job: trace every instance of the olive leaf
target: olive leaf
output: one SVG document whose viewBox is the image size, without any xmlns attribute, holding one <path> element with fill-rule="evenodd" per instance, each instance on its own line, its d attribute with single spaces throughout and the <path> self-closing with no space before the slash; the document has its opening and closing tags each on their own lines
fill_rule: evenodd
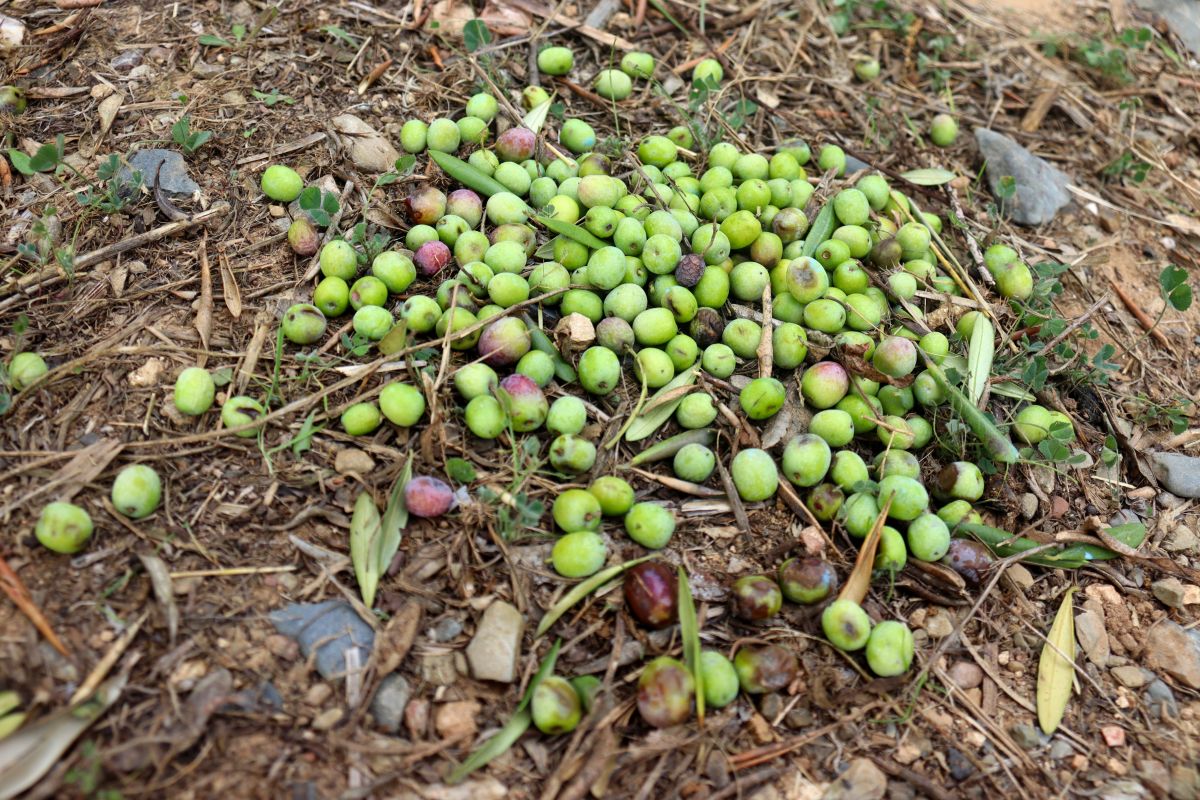
<svg viewBox="0 0 1200 800">
<path fill-rule="evenodd" d="M 356 499 L 350 527 L 350 549 L 351 559 L 364 604 L 369 608 L 373 605 L 381 573 L 373 568 L 373 554 L 376 549 L 376 544 L 381 537 L 382 523 L 380 513 L 369 491 L 362 491 Z"/>
<path fill-rule="evenodd" d="M 1072 597 L 1076 590 L 1073 586 L 1065 594 L 1041 653 L 1037 679 L 1036 702 L 1039 727 L 1048 735 L 1053 733 L 1061 722 L 1071 695 L 1074 677 L 1075 634 Z"/>
<path fill-rule="evenodd" d="M 694 384 L 697 379 L 697 366 L 693 365 L 675 377 L 656 392 L 647 402 L 645 408 L 629 426 L 625 434 L 626 441 L 631 442 L 642 440 L 654 434 L 662 425 L 666 423 L 686 395 L 677 391 L 680 387 Z M 671 400 L 663 401 L 671 392 L 677 392 Z"/>
<path fill-rule="evenodd" d="M 976 319 L 969 341 L 966 392 L 967 398 L 973 403 L 978 404 L 990 379 L 994 355 L 994 329 L 992 323 L 982 315 Z"/>
<path fill-rule="evenodd" d="M 923 186 L 939 186 L 950 182 L 956 177 L 955 173 L 943 169 L 931 168 L 915 169 L 903 173 L 899 176 L 910 183 Z"/>
<path fill-rule="evenodd" d="M 621 574 L 634 566 L 650 559 L 654 555 L 647 555 L 606 569 L 577 584 L 557 603 L 548 611 L 539 624 L 535 634 L 535 638 L 541 636 L 564 614 L 578 602 Z"/>
<path fill-rule="evenodd" d="M 522 125 L 537 134 L 544 124 L 550 110 L 551 102 L 549 99 L 531 108 L 524 117 L 522 121 Z"/>
<path fill-rule="evenodd" d="M 703 726 L 705 713 L 703 677 L 701 666 L 701 644 L 699 636 L 699 624 L 687 575 L 681 565 L 678 569 L 677 586 L 677 603 L 684 659 L 685 665 L 693 677 L 696 700 L 697 715 L 700 725 Z"/>
</svg>

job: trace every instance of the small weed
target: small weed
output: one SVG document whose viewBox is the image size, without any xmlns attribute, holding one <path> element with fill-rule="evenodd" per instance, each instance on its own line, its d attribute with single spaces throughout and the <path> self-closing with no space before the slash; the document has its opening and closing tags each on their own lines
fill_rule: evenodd
<svg viewBox="0 0 1200 800">
<path fill-rule="evenodd" d="M 1152 29 L 1146 27 L 1125 29 L 1113 40 L 1109 41 L 1096 37 L 1080 42 L 1062 38 L 1050 38 L 1043 41 L 1042 50 L 1048 56 L 1069 58 L 1099 73 L 1106 81 L 1119 85 L 1130 85 L 1134 80 L 1131 68 L 1136 53 L 1144 50 L 1154 37 Z"/>
<path fill-rule="evenodd" d="M 280 103 L 289 106 L 294 105 L 296 101 L 292 96 L 280 94 L 277 89 L 272 89 L 269 93 L 256 90 L 251 91 L 252 95 L 268 107 L 273 107 Z"/>
<path fill-rule="evenodd" d="M 1187 430 L 1191 421 L 1189 411 L 1195 411 L 1196 405 L 1193 400 L 1179 396 L 1174 397 L 1170 403 L 1166 405 L 1157 404 L 1144 395 L 1140 395 L 1130 400 L 1141 409 L 1135 418 L 1138 423 L 1149 426 L 1153 425 L 1166 424 L 1176 436 Z"/>
<path fill-rule="evenodd" d="M 185 114 L 171 127 L 171 132 L 174 142 L 182 148 L 185 153 L 190 155 L 211 139 L 213 134 L 207 131 L 192 131 L 190 127 L 190 116 Z"/>
<path fill-rule="evenodd" d="M 232 40 L 212 34 L 202 34 L 196 40 L 201 46 L 235 50 L 249 45 L 264 27 L 272 21 L 278 13 L 278 8 L 269 7 L 259 18 L 255 23 L 254 27 L 249 29 L 243 23 L 233 23 L 230 27 L 230 33 Z"/>
<path fill-rule="evenodd" d="M 332 218 L 340 209 L 339 197 L 334 193 L 322 190 L 316 186 L 310 186 L 302 191 L 298 199 L 299 206 L 316 225 L 326 227 L 331 224 Z"/>
<path fill-rule="evenodd" d="M 103 770 L 99 753 L 95 741 L 89 739 L 82 744 L 80 748 L 81 763 L 67 772 L 63 779 L 64 783 L 75 787 L 79 793 L 90 800 L 123 800 L 123 794 L 117 790 L 98 788 L 103 776 Z"/>
<path fill-rule="evenodd" d="M 100 182 L 99 186 L 90 186 L 75 196 L 82 205 L 91 207 L 105 214 L 120 212 L 132 201 L 136 199 L 143 183 L 143 177 L 140 171 L 123 172 L 120 158 L 113 153 L 97 170 L 97 177 Z"/>
</svg>

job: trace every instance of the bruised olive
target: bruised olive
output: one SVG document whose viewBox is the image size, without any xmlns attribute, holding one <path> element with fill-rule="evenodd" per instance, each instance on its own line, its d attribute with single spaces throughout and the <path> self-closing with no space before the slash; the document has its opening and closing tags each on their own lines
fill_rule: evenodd
<svg viewBox="0 0 1200 800">
<path fill-rule="evenodd" d="M 624 595 L 631 615 L 642 624 L 652 628 L 662 628 L 675 622 L 677 615 L 677 580 L 675 570 L 663 563 L 651 561 L 636 565 L 627 572 L 624 583 Z"/>
<path fill-rule="evenodd" d="M 734 659 L 734 664 L 741 687 L 748 694 L 758 694 L 785 689 L 797 677 L 798 671 L 797 659 L 792 653 L 777 645 L 768 644 L 746 647 L 739 650 Z"/>
</svg>

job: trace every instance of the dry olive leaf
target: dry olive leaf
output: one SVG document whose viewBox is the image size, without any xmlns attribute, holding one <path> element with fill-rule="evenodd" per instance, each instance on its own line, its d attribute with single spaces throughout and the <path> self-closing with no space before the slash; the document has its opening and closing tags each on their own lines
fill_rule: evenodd
<svg viewBox="0 0 1200 800">
<path fill-rule="evenodd" d="M 1073 595 L 1076 590 L 1073 586 L 1065 594 L 1041 653 L 1038 672 L 1036 703 L 1039 725 L 1046 735 L 1052 734 L 1061 722 L 1072 691 L 1074 671 L 1075 638 L 1073 608 Z"/>
</svg>

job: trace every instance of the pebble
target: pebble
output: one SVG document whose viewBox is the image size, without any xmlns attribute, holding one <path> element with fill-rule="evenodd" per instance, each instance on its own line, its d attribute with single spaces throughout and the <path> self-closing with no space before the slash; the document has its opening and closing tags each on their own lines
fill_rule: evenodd
<svg viewBox="0 0 1200 800">
<path fill-rule="evenodd" d="M 1024 749 L 1028 750 L 1039 746 L 1044 743 L 1045 738 L 1042 733 L 1033 726 L 1028 724 L 1019 724 L 1012 726 L 1009 730 L 1009 734 L 1018 745 Z"/>
<path fill-rule="evenodd" d="M 409 701 L 404 713 L 404 724 L 413 740 L 420 740 L 425 738 L 428 728 L 430 702 L 422 698 Z"/>
<path fill-rule="evenodd" d="M 517 679 L 517 665 L 525 624 L 525 618 L 516 607 L 504 601 L 498 600 L 489 605 L 482 616 L 475 634 L 465 652 L 475 679 L 509 683 Z"/>
<path fill-rule="evenodd" d="M 1107 745 L 1112 748 L 1123 747 L 1126 742 L 1126 735 L 1124 729 L 1116 725 L 1106 725 L 1101 728 L 1101 733 Z"/>
<path fill-rule="evenodd" d="M 1154 581 L 1151 585 L 1151 590 L 1154 596 L 1165 605 L 1171 608 L 1182 608 L 1185 603 L 1186 588 L 1182 582 L 1176 578 L 1171 577 Z"/>
<path fill-rule="evenodd" d="M 1177 764 L 1171 769 L 1170 795 L 1173 800 L 1194 800 L 1200 796 L 1200 772 L 1196 767 Z"/>
<path fill-rule="evenodd" d="M 338 134 L 346 153 L 355 166 L 364 171 L 378 173 L 390 170 L 400 154 L 388 140 L 368 124 L 352 114 L 341 114 L 331 121 L 333 131 Z"/>
<path fill-rule="evenodd" d="M 1143 659 L 1146 666 L 1159 672 L 1164 672 L 1190 688 L 1200 689 L 1200 631 L 1187 631 L 1177 624 L 1169 620 L 1164 620 L 1151 627 L 1147 636 Z"/>
<path fill-rule="evenodd" d="M 961 752 L 957 748 L 949 747 L 946 751 L 947 763 L 950 774 L 953 780 L 961 782 L 971 777 L 975 772 L 975 765 Z"/>
<path fill-rule="evenodd" d="M 1111 672 L 1115 680 L 1122 685 L 1128 688 L 1140 688 L 1148 684 L 1155 679 L 1154 673 L 1137 666 L 1128 665 L 1113 668 Z"/>
<path fill-rule="evenodd" d="M 973 132 L 986 164 L 987 177 L 993 194 L 999 197 L 1001 181 L 1010 176 L 1015 183 L 1015 192 L 1011 198 L 998 200 L 1001 208 L 1016 223 L 1028 226 L 1040 225 L 1051 221 L 1060 209 L 1072 200 L 1066 188 L 1070 178 L 1058 169 L 1029 151 L 1009 137 L 986 128 L 978 128 Z"/>
<path fill-rule="evenodd" d="M 299 648 L 295 641 L 285 636 L 278 634 L 271 634 L 265 638 L 265 645 L 268 651 L 279 658 L 291 661 L 299 657 Z"/>
<path fill-rule="evenodd" d="M 1075 616 L 1076 636 L 1081 647 L 1090 661 L 1098 666 L 1103 667 L 1107 664 L 1110 654 L 1110 644 L 1103 616 L 1095 611 L 1085 610 Z"/>
<path fill-rule="evenodd" d="M 954 624 L 947 613 L 938 610 L 937 613 L 931 613 L 925 621 L 924 628 L 931 637 L 936 638 L 944 638 L 952 633 L 954 629 Z"/>
<path fill-rule="evenodd" d="M 454 653 L 431 653 L 423 655 L 420 666 L 421 679 L 436 686 L 448 686 L 456 682 L 458 678 L 458 671 L 455 665 Z"/>
<path fill-rule="evenodd" d="M 1023 493 L 1019 500 L 1019 510 L 1022 517 L 1027 520 L 1031 520 L 1037 515 L 1039 507 L 1039 501 L 1036 495 L 1032 493 Z"/>
<path fill-rule="evenodd" d="M 1148 687 L 1143 696 L 1143 700 L 1151 716 L 1155 719 L 1160 719 L 1165 715 L 1173 718 L 1178 716 L 1178 705 L 1173 692 L 1167 684 L 1160 679 L 1155 679 Z"/>
<path fill-rule="evenodd" d="M 1166 796 L 1169 792 L 1170 782 L 1170 774 L 1163 762 L 1153 759 L 1146 759 L 1139 762 L 1138 767 L 1138 775 L 1141 779 L 1151 790 L 1158 797 Z"/>
<path fill-rule="evenodd" d="M 763 696 L 760 702 L 760 712 L 763 717 L 769 721 L 774 721 L 780 714 L 784 706 L 784 698 L 777 693 L 770 693 Z"/>
<path fill-rule="evenodd" d="M 831 783 L 822 796 L 822 800 L 882 800 L 887 790 L 888 781 L 885 775 L 870 759 L 858 758 L 852 761 L 846 770 Z"/>
<path fill-rule="evenodd" d="M 143 59 L 143 53 L 139 50 L 126 50 L 119 54 L 110 61 L 110 68 L 114 71 L 120 73 L 128 72 L 142 63 Z"/>
<path fill-rule="evenodd" d="M 149 149 L 135 152 L 128 157 L 129 168 L 141 172 L 143 183 L 147 188 L 153 188 L 155 184 L 156 172 L 159 185 L 165 193 L 175 198 L 190 198 L 201 189 L 189 175 L 186 162 L 179 152 L 161 149 Z M 127 178 L 131 175 L 128 169 L 123 169 L 123 176 Z"/>
<path fill-rule="evenodd" d="M 1006 574 L 1013 582 L 1016 586 L 1022 590 L 1027 591 L 1033 587 L 1034 583 L 1034 578 L 1031 572 L 1025 567 L 1018 563 L 1014 563 L 1006 570 Z"/>
<path fill-rule="evenodd" d="M 314 730 L 326 731 L 334 727 L 337 723 L 341 721 L 344 715 L 343 709 L 337 707 L 328 709 L 320 714 L 312 721 L 311 726 Z"/>
<path fill-rule="evenodd" d="M 338 451 L 335 457 L 335 470 L 342 475 L 354 474 L 364 476 L 372 472 L 375 467 L 375 463 L 371 456 L 364 451 L 356 448 L 345 448 Z"/>
<path fill-rule="evenodd" d="M 460 619 L 452 617 L 448 617 L 439 621 L 434 627 L 432 634 L 433 640 L 440 643 L 445 643 L 453 640 L 463 631 L 463 624 Z"/>
<path fill-rule="evenodd" d="M 398 732 L 412 693 L 411 687 L 407 679 L 398 673 L 392 673 L 382 680 L 371 702 L 370 711 L 376 723 L 382 730 L 392 733 Z"/>
<path fill-rule="evenodd" d="M 1061 739 L 1055 739 L 1051 744 L 1049 751 L 1049 757 L 1054 760 L 1060 760 L 1069 757 L 1075 752 L 1069 741 Z"/>
<path fill-rule="evenodd" d="M 1182 553 L 1194 553 L 1200 551 L 1200 541 L 1190 527 L 1180 523 L 1166 539 L 1164 546 L 1169 552 Z"/>
<path fill-rule="evenodd" d="M 324 704 L 332 694 L 332 688 L 327 684 L 323 682 L 319 682 L 312 685 L 305 694 L 304 703 L 310 706 L 318 707 Z"/>
<path fill-rule="evenodd" d="M 298 642 L 301 654 L 307 659 L 316 650 L 315 664 L 319 673 L 327 680 L 344 676 L 346 669 L 345 655 L 350 649 L 356 647 L 361 651 L 359 663 L 366 664 L 374 645 L 375 631 L 363 620 L 345 600 L 330 600 L 319 603 L 303 604 L 293 603 L 270 613 L 269 618 L 279 633 L 291 637 Z"/>
<path fill-rule="evenodd" d="M 473 701 L 455 701 L 439 706 L 436 711 L 434 721 L 436 732 L 444 739 L 472 739 L 477 730 L 476 718 L 482 708 L 479 702 Z"/>
<path fill-rule="evenodd" d="M 976 663 L 965 661 L 959 661 L 952 665 L 947 675 L 953 683 L 961 689 L 967 690 L 977 687 L 982 683 L 983 671 Z"/>
<path fill-rule="evenodd" d="M 1176 496 L 1187 498 L 1200 498 L 1200 458 L 1175 453 L 1153 452 L 1147 455 L 1152 470 L 1162 487 Z"/>
</svg>

